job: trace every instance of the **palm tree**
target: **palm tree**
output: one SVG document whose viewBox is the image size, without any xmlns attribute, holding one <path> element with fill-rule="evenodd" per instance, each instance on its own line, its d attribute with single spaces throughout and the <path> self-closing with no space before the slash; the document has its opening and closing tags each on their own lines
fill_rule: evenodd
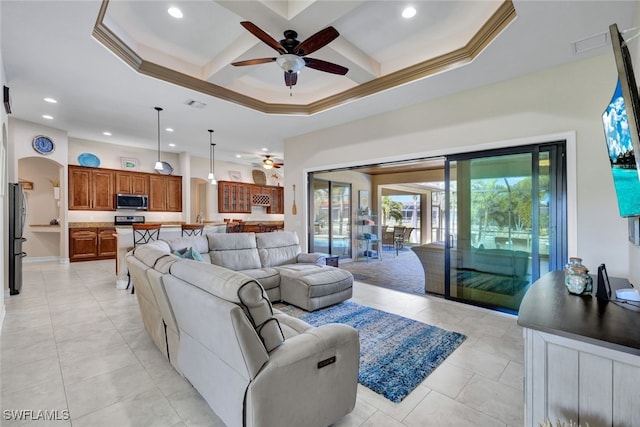
<svg viewBox="0 0 640 427">
<path fill-rule="evenodd" d="M 400 223 L 402 219 L 402 203 L 393 200 L 388 196 L 382 196 L 382 213 L 383 227 L 390 218 L 394 218 L 396 223 Z"/>
</svg>

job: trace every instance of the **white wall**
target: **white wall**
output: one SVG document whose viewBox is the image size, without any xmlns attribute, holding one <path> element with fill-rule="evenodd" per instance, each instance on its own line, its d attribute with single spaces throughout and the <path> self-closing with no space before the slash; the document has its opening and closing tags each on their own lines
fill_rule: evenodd
<svg viewBox="0 0 640 427">
<path fill-rule="evenodd" d="M 531 142 L 532 137 L 575 131 L 577 148 L 577 224 L 576 253 L 568 254 L 581 256 L 593 272 L 601 262 L 606 262 L 610 275 L 628 277 L 630 268 L 626 220 L 619 217 L 605 146 L 601 115 L 613 92 L 617 76 L 612 55 L 603 55 L 594 58 L 421 104 L 290 139 L 285 142 L 287 165 L 287 187 L 293 184 L 304 190 L 305 172 L 336 166 L 336 157 L 341 165 L 363 165 L 391 159 L 407 159 L 476 150 L 482 146 L 499 145 L 501 141 L 525 140 Z M 286 229 L 297 231 L 306 245 L 306 217 L 304 213 L 293 216 L 288 210 L 285 217 Z M 303 190 L 297 190 L 298 206 L 305 206 Z M 291 205 L 292 194 L 287 190 L 285 204 Z M 314 156 L 309 156 L 304 147 L 315 147 Z"/>
<path fill-rule="evenodd" d="M 635 246 L 629 243 L 629 281 L 637 286 L 640 285 L 640 246 Z M 640 44 L 636 38 L 634 42 L 630 43 L 630 51 L 634 64 L 633 64 L 637 82 L 640 77 Z M 634 18 L 634 24 L 637 26 L 640 21 L 640 8 L 636 8 L 636 15 Z M 640 155 L 640 153 L 636 153 L 636 157 Z M 629 34 L 636 34 L 633 32 Z"/>
<path fill-rule="evenodd" d="M 8 250 L 8 223 L 8 202 L 6 196 L 7 192 L 7 188 L 0 189 L 0 205 L 2 208 L 0 211 L 0 222 L 2 226 L 0 229 L 0 238 L 2 242 L 0 246 L 0 275 L 3 279 L 4 286 L 1 289 L 8 294 L 8 262 L 7 258 Z M 8 182 L 7 160 L 8 156 L 8 135 L 4 135 L 7 128 L 8 122 L 4 107 L 0 107 L 0 145 L 5 155 L 4 159 L 0 157 L 0 172 L 3 176 L 0 176 L 0 183 L 6 186 Z M 6 77 L 1 49 L 0 52 L 0 83 L 6 86 Z M 5 314 L 4 294 L 0 300 L 0 330 L 1 332 Z M 2 7 L 0 7 L 0 22 L 2 17 Z M 2 44 L 1 31 L 0 33 L 0 47 Z"/>
</svg>

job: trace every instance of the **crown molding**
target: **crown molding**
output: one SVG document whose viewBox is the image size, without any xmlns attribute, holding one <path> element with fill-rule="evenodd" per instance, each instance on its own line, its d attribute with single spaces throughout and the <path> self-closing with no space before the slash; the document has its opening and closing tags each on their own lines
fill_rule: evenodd
<svg viewBox="0 0 640 427">
<path fill-rule="evenodd" d="M 453 51 L 371 80 L 344 91 L 307 104 L 292 104 L 270 103 L 248 96 L 209 82 L 146 60 L 139 55 L 121 39 L 103 22 L 110 0 L 103 0 L 92 34 L 94 38 L 139 73 L 268 114 L 289 115 L 311 115 L 399 86 L 468 64 L 480 54 L 517 16 L 512 0 L 505 0 L 495 12 L 465 46 Z"/>
</svg>

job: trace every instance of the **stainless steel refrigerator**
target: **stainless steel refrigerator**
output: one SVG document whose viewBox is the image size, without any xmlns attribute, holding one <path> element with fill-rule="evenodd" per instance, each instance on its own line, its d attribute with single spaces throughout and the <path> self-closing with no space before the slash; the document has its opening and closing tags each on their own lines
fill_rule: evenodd
<svg viewBox="0 0 640 427">
<path fill-rule="evenodd" d="M 9 197 L 9 245 L 9 279 L 10 295 L 14 295 L 19 294 L 22 286 L 22 258 L 27 255 L 22 249 L 23 242 L 27 240 L 23 236 L 24 227 L 27 214 L 27 203 L 24 192 L 23 185 L 15 183 L 9 183 L 8 193 Z"/>
</svg>

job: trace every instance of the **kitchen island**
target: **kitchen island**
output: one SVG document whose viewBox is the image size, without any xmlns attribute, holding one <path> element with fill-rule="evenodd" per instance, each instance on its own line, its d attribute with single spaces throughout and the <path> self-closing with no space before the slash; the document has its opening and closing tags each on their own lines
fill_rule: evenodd
<svg viewBox="0 0 640 427">
<path fill-rule="evenodd" d="M 521 302 L 517 323 L 524 328 L 525 346 L 525 425 L 536 426 L 548 419 L 555 425 L 558 420 L 567 424 L 571 420 L 584 426 L 617 425 L 636 426 L 640 417 L 640 304 L 598 300 L 595 296 L 597 281 L 594 276 L 594 295 L 578 296 L 569 294 L 564 284 L 564 271 L 555 271 L 547 274 L 533 284 Z M 612 295 L 615 300 L 615 289 L 631 287 L 627 280 L 611 278 Z"/>
</svg>

